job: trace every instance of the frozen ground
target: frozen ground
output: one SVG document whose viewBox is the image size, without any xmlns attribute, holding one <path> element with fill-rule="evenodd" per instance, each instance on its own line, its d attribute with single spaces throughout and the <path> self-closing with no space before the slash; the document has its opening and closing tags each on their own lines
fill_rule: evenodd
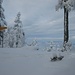
<svg viewBox="0 0 75 75">
<path fill-rule="evenodd" d="M 52 57 L 52 52 L 48 52 L 44 50 L 34 50 L 37 48 L 33 47 L 29 46 L 29 47 L 26 46 L 22 48 L 16 48 L 18 49 L 14 48 L 0 48 L 0 75 L 75 75 L 75 54 L 73 49 L 73 52 L 68 53 L 70 52 L 68 52 L 64 53 L 66 52 L 61 53 L 63 56 L 63 54 L 65 55 L 64 59 L 60 61 L 52 62 L 50 60 L 51 55 Z"/>
</svg>

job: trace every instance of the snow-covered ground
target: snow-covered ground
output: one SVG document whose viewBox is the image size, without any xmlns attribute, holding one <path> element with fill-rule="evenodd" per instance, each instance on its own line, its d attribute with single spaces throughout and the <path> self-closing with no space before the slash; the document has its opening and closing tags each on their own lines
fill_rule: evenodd
<svg viewBox="0 0 75 75">
<path fill-rule="evenodd" d="M 50 57 L 52 56 L 53 52 L 48 52 L 45 50 L 43 50 L 39 49 L 41 50 L 36 50 L 36 47 L 34 46 L 26 46 L 22 48 L 0 48 L 0 75 L 75 75 L 75 55 L 74 50 L 70 52 L 65 52 L 59 53 L 65 56 L 63 59 L 64 60 L 53 62 L 50 61 Z"/>
</svg>

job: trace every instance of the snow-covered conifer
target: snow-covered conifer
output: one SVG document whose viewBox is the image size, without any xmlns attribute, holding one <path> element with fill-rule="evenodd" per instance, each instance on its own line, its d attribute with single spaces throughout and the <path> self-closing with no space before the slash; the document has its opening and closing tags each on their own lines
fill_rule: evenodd
<svg viewBox="0 0 75 75">
<path fill-rule="evenodd" d="M 0 0 L 0 27 L 3 26 L 7 26 L 7 24 L 5 20 L 4 11 L 3 6 L 2 8 L 2 4 L 3 0 Z M 4 34 L 5 30 L 1 31 L 0 32 L 0 47 L 3 47 L 4 41 Z"/>
<path fill-rule="evenodd" d="M 22 20 L 21 22 L 20 17 L 21 15 L 19 11 L 17 15 L 17 16 L 14 22 L 15 22 L 14 29 L 13 27 L 14 31 L 14 41 L 15 41 L 14 45 L 17 47 L 22 47 L 24 45 L 25 41 L 25 34 L 22 27 Z"/>
</svg>

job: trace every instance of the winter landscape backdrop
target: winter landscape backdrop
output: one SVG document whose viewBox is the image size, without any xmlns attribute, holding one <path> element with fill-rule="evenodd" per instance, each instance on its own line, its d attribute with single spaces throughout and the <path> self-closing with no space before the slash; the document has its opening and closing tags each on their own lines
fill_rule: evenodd
<svg viewBox="0 0 75 75">
<path fill-rule="evenodd" d="M 0 31 L 0 75 L 75 75 L 75 40 L 75 24 L 75 14 L 74 16 L 75 10 L 75 0 L 0 0 L 0 27 L 2 26 L 6 26 L 7 28 L 6 30 Z M 64 16 L 64 14 L 66 15 L 68 16 Z M 68 24 L 68 28 L 67 26 Z M 67 31 L 68 29 L 68 33 Z M 61 9 L 63 10 L 60 10 Z"/>
</svg>

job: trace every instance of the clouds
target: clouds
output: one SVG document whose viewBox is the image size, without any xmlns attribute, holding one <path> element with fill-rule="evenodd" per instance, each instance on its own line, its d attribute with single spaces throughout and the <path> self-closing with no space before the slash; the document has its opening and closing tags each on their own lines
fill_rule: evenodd
<svg viewBox="0 0 75 75">
<path fill-rule="evenodd" d="M 72 36 L 72 39 L 75 39 L 75 36 Z"/>
<path fill-rule="evenodd" d="M 51 37 L 56 38 L 62 38 L 63 36 L 63 29 L 64 25 L 63 20 L 64 22 L 63 15 L 63 10 L 61 10 L 58 12 L 56 12 L 55 7 L 57 3 L 57 0 L 4 0 L 3 5 L 3 6 L 5 10 L 6 21 L 8 22 L 8 25 L 13 25 L 14 23 L 15 18 L 17 13 L 20 11 L 21 13 L 21 19 L 24 27 L 22 28 L 25 30 L 26 36 L 31 37 L 38 37 L 41 38 L 39 37 L 53 38 Z M 71 16 L 70 21 L 71 19 L 70 24 L 71 26 L 72 24 L 72 28 L 75 22 L 73 19 L 75 18 L 74 13 L 73 13 L 69 16 Z M 73 28 L 69 29 L 72 31 Z M 73 33 L 71 34 L 74 34 L 74 30 Z"/>
</svg>

